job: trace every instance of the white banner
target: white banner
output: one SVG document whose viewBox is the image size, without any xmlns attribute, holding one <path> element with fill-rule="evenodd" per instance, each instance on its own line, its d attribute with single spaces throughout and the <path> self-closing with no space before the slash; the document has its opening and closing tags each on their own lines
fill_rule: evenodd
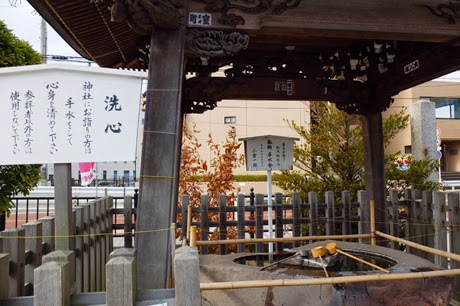
<svg viewBox="0 0 460 306">
<path fill-rule="evenodd" d="M 0 165 L 113 161 L 126 161 L 135 160 L 141 87 L 141 79 L 146 77 L 145 73 L 88 67 L 55 65 L 37 65 L 33 66 L 6 68 L 0 68 L 0 111 L 2 120 L 0 122 L 0 141 L 1 145 L 0 156 Z"/>
<path fill-rule="evenodd" d="M 82 162 L 84 163 L 79 163 L 79 168 L 81 180 L 81 186 L 86 186 L 92 183 L 95 179 L 97 174 L 94 168 L 95 163 L 93 162 Z"/>
</svg>

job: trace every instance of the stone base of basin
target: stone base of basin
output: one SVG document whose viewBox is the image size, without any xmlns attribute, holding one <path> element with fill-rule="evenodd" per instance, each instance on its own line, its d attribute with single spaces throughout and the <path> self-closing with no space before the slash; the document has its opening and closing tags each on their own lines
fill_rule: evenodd
<svg viewBox="0 0 460 306">
<path fill-rule="evenodd" d="M 429 278 L 382 281 L 372 281 L 357 283 L 346 283 L 335 285 L 321 285 L 278 287 L 233 289 L 202 291 L 202 306 L 214 305 L 257 306 L 305 305 L 320 306 L 360 306 L 373 305 L 392 306 L 401 305 L 405 306 L 448 305 L 452 297 L 453 287 L 453 277 L 446 277 Z M 244 265 L 234 262 L 240 258 L 247 256 L 255 256 L 251 252 L 227 255 L 200 255 L 200 279 L 201 283 L 214 282 L 223 282 L 302 278 L 309 278 L 309 275 L 287 275 L 277 270 L 271 272 L 267 270 L 261 271 L 261 267 Z M 376 254 L 391 259 L 395 264 L 387 269 L 392 273 L 398 273 L 440 270 L 440 268 L 429 261 L 413 255 L 387 248 L 369 245 L 336 241 L 338 248 Z M 291 250 L 293 251 L 304 249 L 309 250 L 320 245 L 324 246 L 328 242 L 319 242 Z M 380 274 L 384 272 L 377 270 L 356 272 L 354 275 Z"/>
</svg>

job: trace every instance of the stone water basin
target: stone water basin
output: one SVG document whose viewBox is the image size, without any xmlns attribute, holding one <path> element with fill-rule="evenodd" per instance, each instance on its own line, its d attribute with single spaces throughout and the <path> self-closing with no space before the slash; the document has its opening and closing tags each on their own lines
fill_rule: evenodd
<svg viewBox="0 0 460 306">
<path fill-rule="evenodd" d="M 280 305 L 306 305 L 323 306 L 362 305 L 383 306 L 402 305 L 406 306 L 441 305 L 449 305 L 453 290 L 453 276 L 427 278 L 377 281 L 354 283 L 259 288 L 230 289 L 211 291 L 202 291 L 202 305 L 275 306 Z M 224 282 L 258 280 L 305 278 L 325 278 L 323 268 L 306 267 L 299 255 L 281 263 L 261 270 L 265 266 L 269 265 L 268 254 L 240 253 L 227 255 L 200 255 L 200 282 Z M 387 248 L 363 244 L 335 241 L 338 248 L 395 273 L 431 271 L 442 269 L 428 261 L 414 255 Z M 377 274 L 385 273 L 358 262 L 340 254 L 338 263 L 326 268 L 330 277 Z M 309 254 L 311 249 L 320 246 L 325 246 L 329 241 L 315 243 L 290 250 L 281 254 L 274 254 L 274 262 L 298 253 Z"/>
</svg>

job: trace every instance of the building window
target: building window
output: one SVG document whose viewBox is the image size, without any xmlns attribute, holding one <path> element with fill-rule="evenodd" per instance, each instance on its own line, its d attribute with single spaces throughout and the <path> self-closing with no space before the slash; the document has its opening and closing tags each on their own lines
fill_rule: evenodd
<svg viewBox="0 0 460 306">
<path fill-rule="evenodd" d="M 118 174 L 117 170 L 114 170 L 113 175 L 114 180 L 117 180 L 118 178 Z"/>
<path fill-rule="evenodd" d="M 460 119 L 460 111 L 459 107 L 460 103 L 460 98 L 456 98 L 434 97 L 421 97 L 421 99 L 429 100 L 430 101 L 435 102 L 436 114 L 436 119 Z"/>
<path fill-rule="evenodd" d="M 404 148 L 405 154 L 412 154 L 411 146 L 405 146 Z"/>
<path fill-rule="evenodd" d="M 107 180 L 107 170 L 103 170 L 103 178 L 101 179 L 106 180 Z"/>
<path fill-rule="evenodd" d="M 224 123 L 227 124 L 232 124 L 236 123 L 236 116 L 227 116 L 225 117 L 224 118 Z"/>
</svg>

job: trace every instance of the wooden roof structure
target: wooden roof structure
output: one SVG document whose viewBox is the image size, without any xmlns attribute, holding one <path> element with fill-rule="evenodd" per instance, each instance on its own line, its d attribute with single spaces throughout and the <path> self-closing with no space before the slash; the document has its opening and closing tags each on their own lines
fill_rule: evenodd
<svg viewBox="0 0 460 306">
<path fill-rule="evenodd" d="M 226 71 L 227 77 L 233 78 L 232 86 L 228 80 L 220 80 L 217 88 L 226 88 L 230 97 L 235 98 L 233 84 L 248 98 L 269 98 L 272 93 L 262 96 L 247 96 L 250 91 L 236 85 L 238 78 L 248 79 L 287 78 L 298 79 L 299 84 L 296 88 L 309 88 L 310 99 L 333 100 L 339 108 L 354 113 L 365 113 L 385 110 L 391 102 L 390 97 L 403 90 L 460 68 L 459 42 L 460 32 L 460 1 L 432 0 L 398 0 L 376 1 L 353 0 L 349 1 L 267 0 L 238 1 L 232 0 L 186 0 L 185 7 L 176 0 L 166 0 L 164 5 L 152 0 L 94 0 L 70 1 L 28 0 L 61 36 L 82 56 L 94 61 L 102 67 L 138 69 L 148 69 L 148 62 L 150 42 L 150 29 L 156 26 L 174 28 L 184 22 L 187 27 L 187 61 L 186 72 L 192 72 L 203 78 L 221 67 L 231 65 Z M 225 89 L 218 97 L 209 91 L 204 91 L 208 96 L 203 98 L 203 87 L 210 87 L 210 80 L 196 79 L 190 81 L 190 93 L 184 106 L 186 112 L 201 112 L 213 108 L 218 100 L 226 97 Z M 385 101 L 373 101 L 374 105 L 358 106 L 358 101 L 350 102 L 353 96 L 366 97 L 385 97 Z M 125 11 L 131 12 L 142 9 L 150 20 L 146 22 L 127 19 Z M 337 82 L 330 84 L 331 80 L 343 80 L 338 89 L 342 91 L 345 86 L 350 92 L 342 102 L 334 93 Z M 159 17 L 148 10 L 148 2 L 152 7 L 169 11 Z M 289 99 L 307 98 L 299 94 L 282 97 Z M 209 24 L 196 22 L 196 18 L 208 18 Z M 323 93 L 326 86 L 330 91 L 329 95 Z M 149 22 L 153 23 L 145 28 L 141 27 Z M 164 23 L 160 17 L 170 20 Z"/>
</svg>

